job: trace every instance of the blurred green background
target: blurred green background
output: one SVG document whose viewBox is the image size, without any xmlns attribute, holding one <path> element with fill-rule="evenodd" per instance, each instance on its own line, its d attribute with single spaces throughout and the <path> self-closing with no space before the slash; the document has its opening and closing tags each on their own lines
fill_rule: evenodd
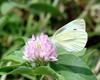
<svg viewBox="0 0 100 80">
<path fill-rule="evenodd" d="M 31 37 L 32 34 L 36 34 L 35 35 L 42 33 L 41 32 L 48 34 L 50 36 L 59 28 L 64 25 L 73 20 L 77 18 L 84 18 L 86 22 L 86 26 L 88 34 L 88 41 L 86 46 L 87 48 L 86 52 L 83 58 L 90 67 L 93 72 L 97 77 L 98 80 L 100 80 L 100 0 L 0 0 L 0 58 L 1 60 L 3 56 L 17 49 L 19 49 L 24 43 L 22 41 L 27 39 L 27 37 Z M 16 76 L 12 77 L 8 77 L 8 79 L 6 80 L 21 80 L 22 77 Z"/>
</svg>

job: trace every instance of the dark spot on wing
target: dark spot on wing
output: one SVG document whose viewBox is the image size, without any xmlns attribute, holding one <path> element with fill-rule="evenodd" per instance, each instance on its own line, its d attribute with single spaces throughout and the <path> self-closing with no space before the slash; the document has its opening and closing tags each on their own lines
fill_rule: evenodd
<svg viewBox="0 0 100 80">
<path fill-rule="evenodd" d="M 78 29 L 74 29 L 72 30 L 76 30 Z"/>
</svg>

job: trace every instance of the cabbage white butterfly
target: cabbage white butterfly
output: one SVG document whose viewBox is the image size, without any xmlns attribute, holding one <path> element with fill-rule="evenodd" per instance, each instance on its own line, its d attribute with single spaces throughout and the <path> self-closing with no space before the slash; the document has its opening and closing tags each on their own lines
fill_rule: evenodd
<svg viewBox="0 0 100 80">
<path fill-rule="evenodd" d="M 51 36 L 51 41 L 54 43 L 56 43 L 63 47 L 68 51 L 73 52 L 74 51 L 75 52 L 80 51 L 85 47 L 87 40 L 87 32 L 85 30 L 85 21 L 82 19 L 78 19 L 74 20 L 71 22 L 65 25 L 56 31 L 52 37 Z"/>
</svg>

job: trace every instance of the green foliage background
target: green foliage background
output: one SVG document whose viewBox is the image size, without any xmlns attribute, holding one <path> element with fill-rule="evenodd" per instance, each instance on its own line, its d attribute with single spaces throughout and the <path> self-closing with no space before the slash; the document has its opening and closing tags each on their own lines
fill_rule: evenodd
<svg viewBox="0 0 100 80">
<path fill-rule="evenodd" d="M 41 33 L 42 31 L 50 36 L 59 28 L 65 24 L 77 18 L 84 18 L 86 22 L 86 26 L 89 37 L 88 42 L 86 46 L 87 48 L 85 54 L 84 53 L 81 57 L 91 69 L 92 71 L 96 76 L 98 80 L 100 80 L 100 1 L 98 0 L 0 0 L 0 67 L 5 65 L 8 64 L 7 60 L 9 59 L 13 61 L 12 57 L 17 64 L 22 61 L 21 58 L 17 58 L 12 55 L 13 56 L 8 55 L 9 54 L 16 50 L 20 49 L 24 44 L 24 43 L 27 39 L 27 37 L 31 37 L 32 33 L 36 35 Z M 15 79 L 15 80 L 19 79 L 21 80 L 34 79 L 30 76 L 26 75 L 9 75 L 12 77 L 9 77 L 8 75 L 7 80 L 11 80 Z M 76 77 L 80 78 L 80 80 L 86 80 L 76 75 L 72 74 L 72 71 L 65 72 L 63 71 L 57 71 L 60 72 L 65 73 L 69 76 L 66 77 L 70 80 L 70 75 Z M 66 60 L 67 59 L 62 60 L 61 58 L 62 62 L 61 61 L 62 65 Z M 94 78 L 89 79 L 87 75 L 87 80 L 95 80 Z M 10 69 L 10 70 L 15 68 L 13 65 Z M 2 62 L 2 59 L 6 60 Z M 64 66 L 60 66 L 62 67 L 66 66 L 65 64 Z M 27 70 L 23 67 L 26 71 L 27 73 Z M 57 63 L 55 66 L 58 65 Z M 20 69 L 19 72 L 21 72 Z M 6 56 L 7 54 L 7 57 L 4 56 Z M 83 64 L 78 64 L 81 65 Z M 42 68 L 45 70 L 43 67 Z M 85 75 L 80 75 L 83 76 Z"/>
</svg>

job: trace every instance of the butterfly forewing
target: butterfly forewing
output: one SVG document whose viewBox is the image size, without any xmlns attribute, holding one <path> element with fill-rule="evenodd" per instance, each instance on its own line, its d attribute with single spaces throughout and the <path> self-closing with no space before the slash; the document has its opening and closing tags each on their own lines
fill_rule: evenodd
<svg viewBox="0 0 100 80">
<path fill-rule="evenodd" d="M 85 21 L 82 19 L 79 19 L 75 20 L 67 24 L 60 29 L 53 35 L 52 40 L 53 42 L 54 40 L 54 42 L 59 44 L 63 47 L 68 51 L 79 51 L 83 49 L 86 44 L 87 40 L 87 34 L 85 30 Z"/>
<path fill-rule="evenodd" d="M 56 31 L 54 35 L 58 34 L 63 31 L 68 30 L 66 31 L 76 30 L 85 31 L 85 24 L 86 26 L 84 19 L 78 19 L 74 20 L 65 25 Z"/>
</svg>

